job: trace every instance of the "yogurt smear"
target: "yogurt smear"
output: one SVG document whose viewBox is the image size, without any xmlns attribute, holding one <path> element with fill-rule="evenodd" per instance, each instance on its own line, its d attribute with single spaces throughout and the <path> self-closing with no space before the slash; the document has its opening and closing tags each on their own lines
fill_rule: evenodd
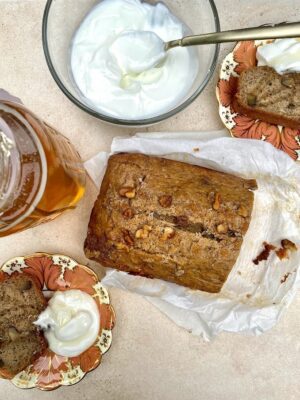
<svg viewBox="0 0 300 400">
<path fill-rule="evenodd" d="M 277 73 L 282 74 L 292 72 L 300 72 L 300 42 L 296 39 L 278 39 L 274 41 L 274 42 L 259 46 L 257 49 L 257 56 L 258 66 L 263 66 L 267 65 L 275 69 Z"/>
<path fill-rule="evenodd" d="M 50 300 L 46 309 L 40 315 L 35 324 L 45 331 L 44 333 L 51 350 L 58 355 L 69 357 L 75 357 L 82 353 L 95 343 L 99 332 L 100 324 L 100 316 L 98 308 L 93 298 L 88 294 L 79 290 L 71 290 L 63 292 L 61 291 L 56 292 Z"/>
<path fill-rule="evenodd" d="M 163 47 L 165 42 L 183 37 L 191 32 L 186 25 L 182 22 L 161 2 L 153 5 L 137 0 L 103 0 L 93 8 L 80 25 L 73 38 L 71 49 L 71 70 L 74 81 L 80 93 L 91 107 L 107 115 L 123 119 L 132 120 L 149 118 L 171 110 L 184 100 L 189 94 L 197 75 L 198 69 L 198 57 L 195 48 L 175 48 L 165 53 Z"/>
</svg>

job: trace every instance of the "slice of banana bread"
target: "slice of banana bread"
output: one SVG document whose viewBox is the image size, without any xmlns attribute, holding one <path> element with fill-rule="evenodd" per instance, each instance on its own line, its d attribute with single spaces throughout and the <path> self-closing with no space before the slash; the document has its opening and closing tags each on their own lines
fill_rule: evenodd
<svg viewBox="0 0 300 400">
<path fill-rule="evenodd" d="M 238 89 L 235 100 L 234 107 L 237 111 L 250 117 L 274 124 L 281 125 L 295 129 L 300 129 L 300 73 L 291 73 L 283 75 L 279 75 L 274 69 L 266 66 L 261 66 L 245 70 L 241 74 L 238 81 Z"/>
<path fill-rule="evenodd" d="M 46 301 L 34 278 L 25 273 L 15 273 L 0 283 L 0 376 L 7 378 L 11 378 L 32 363 L 46 347 L 46 342 L 43 336 L 36 328 L 33 323 L 46 306 Z"/>
<path fill-rule="evenodd" d="M 210 292 L 219 292 L 238 256 L 243 239 L 249 225 L 253 204 L 254 195 L 252 191 L 256 189 L 256 181 L 243 179 L 190 164 L 137 154 L 119 154 L 110 157 L 99 195 L 91 215 L 85 246 L 85 252 L 88 257 L 101 263 L 105 266 L 114 268 L 138 275 L 166 280 L 185 286 Z"/>
<path fill-rule="evenodd" d="M 10 379 L 23 370 L 33 362 L 46 348 L 46 343 L 44 338 L 42 334 L 31 333 L 30 335 L 24 336 L 14 340 L 0 343 L 0 374 L 3 378 Z"/>
</svg>

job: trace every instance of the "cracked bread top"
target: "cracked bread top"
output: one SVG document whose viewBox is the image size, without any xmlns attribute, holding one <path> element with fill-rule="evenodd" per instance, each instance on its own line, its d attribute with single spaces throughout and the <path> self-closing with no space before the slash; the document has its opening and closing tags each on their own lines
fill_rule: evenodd
<svg viewBox="0 0 300 400">
<path fill-rule="evenodd" d="M 195 289 L 211 292 L 219 292 L 237 258 L 250 221 L 254 197 L 253 190 L 257 188 L 255 180 L 248 180 L 189 164 L 140 154 L 118 154 L 110 157 L 99 195 L 92 212 L 85 244 L 85 252 L 88 257 L 99 262 L 104 266 L 111 267 L 137 275 L 162 279 Z"/>
</svg>

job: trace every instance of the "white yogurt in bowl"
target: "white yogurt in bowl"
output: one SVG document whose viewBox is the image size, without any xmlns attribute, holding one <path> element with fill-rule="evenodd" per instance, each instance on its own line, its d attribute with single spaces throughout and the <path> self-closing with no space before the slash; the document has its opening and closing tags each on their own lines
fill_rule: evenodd
<svg viewBox="0 0 300 400">
<path fill-rule="evenodd" d="M 191 33 L 187 26 L 182 22 L 161 2 L 153 5 L 137 0 L 103 0 L 93 8 L 80 25 L 75 34 L 72 41 L 70 66 L 73 80 L 85 102 L 98 111 L 104 114 L 121 119 L 132 120 L 146 119 L 169 112 L 187 98 L 197 76 L 199 65 L 197 53 L 194 48 L 175 48 L 169 51 L 162 57 L 163 48 L 158 48 L 162 42 L 155 40 L 155 35 L 164 42 L 180 38 Z"/>
</svg>

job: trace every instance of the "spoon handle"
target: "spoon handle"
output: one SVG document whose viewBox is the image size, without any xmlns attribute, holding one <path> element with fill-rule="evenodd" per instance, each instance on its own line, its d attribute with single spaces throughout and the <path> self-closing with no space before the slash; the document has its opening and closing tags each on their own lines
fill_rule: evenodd
<svg viewBox="0 0 300 400">
<path fill-rule="evenodd" d="M 219 32 L 210 33 L 199 35 L 188 36 L 181 39 L 171 41 L 166 43 L 166 50 L 179 46 L 183 47 L 188 46 L 212 44 L 230 42 L 250 40 L 259 40 L 281 38 L 291 38 L 300 37 L 300 21 L 295 23 L 286 23 L 282 24 L 241 29 Z"/>
</svg>

